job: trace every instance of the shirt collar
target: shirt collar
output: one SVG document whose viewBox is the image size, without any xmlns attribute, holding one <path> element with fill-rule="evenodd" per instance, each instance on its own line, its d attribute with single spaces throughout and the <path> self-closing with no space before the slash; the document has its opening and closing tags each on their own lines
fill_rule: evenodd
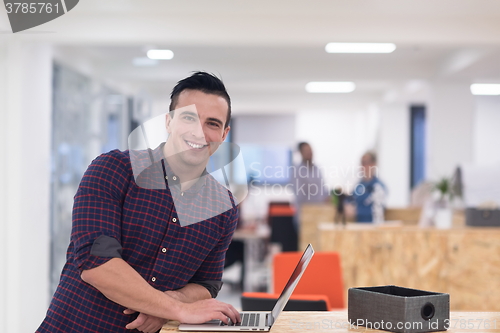
<svg viewBox="0 0 500 333">
<path fill-rule="evenodd" d="M 168 181 L 169 187 L 176 186 L 180 186 L 180 179 L 173 171 L 167 161 L 163 153 L 164 149 L 165 141 L 158 146 L 158 147 L 153 150 L 150 150 L 152 154 L 154 162 L 161 162 L 164 169 L 164 175 Z M 199 192 L 206 184 L 208 173 L 205 168 L 195 184 L 185 191 L 183 192 Z"/>
</svg>

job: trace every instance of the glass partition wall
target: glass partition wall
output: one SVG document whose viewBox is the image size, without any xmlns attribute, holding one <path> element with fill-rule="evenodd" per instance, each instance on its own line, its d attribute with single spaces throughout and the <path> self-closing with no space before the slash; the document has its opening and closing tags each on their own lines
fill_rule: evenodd
<svg viewBox="0 0 500 333">
<path fill-rule="evenodd" d="M 50 294 L 54 292 L 58 284 L 61 271 L 65 262 L 71 227 L 71 219 L 73 199 L 82 176 L 90 162 L 101 153 L 114 149 L 126 149 L 126 136 L 129 130 L 128 103 L 127 98 L 105 85 L 60 64 L 55 63 L 53 67 L 53 100 L 51 166 L 51 261 Z"/>
</svg>

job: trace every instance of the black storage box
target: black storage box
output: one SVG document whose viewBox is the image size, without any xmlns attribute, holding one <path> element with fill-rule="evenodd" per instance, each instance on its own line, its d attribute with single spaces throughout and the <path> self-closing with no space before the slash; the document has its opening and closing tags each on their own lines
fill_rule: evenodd
<svg viewBox="0 0 500 333">
<path fill-rule="evenodd" d="M 467 208 L 466 211 L 466 226 L 489 227 L 500 227 L 500 209 L 487 209 L 471 208 Z"/>
<path fill-rule="evenodd" d="M 449 294 L 431 292 L 389 285 L 383 286 L 359 288 L 350 288 L 348 291 L 348 318 L 351 325 L 358 326 L 363 326 L 368 328 L 396 332 L 409 333 L 443 331 L 449 327 Z"/>
</svg>

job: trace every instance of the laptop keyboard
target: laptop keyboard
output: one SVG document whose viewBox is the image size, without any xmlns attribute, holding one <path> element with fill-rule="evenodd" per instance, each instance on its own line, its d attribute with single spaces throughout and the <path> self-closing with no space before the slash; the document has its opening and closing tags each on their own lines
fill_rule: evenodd
<svg viewBox="0 0 500 333">
<path fill-rule="evenodd" d="M 228 326 L 255 326 L 258 324 L 259 314 L 253 313 L 240 313 L 241 321 L 242 322 L 237 323 L 233 323 L 233 322 L 229 320 Z M 221 321 L 221 326 L 226 326 L 226 324 Z"/>
</svg>

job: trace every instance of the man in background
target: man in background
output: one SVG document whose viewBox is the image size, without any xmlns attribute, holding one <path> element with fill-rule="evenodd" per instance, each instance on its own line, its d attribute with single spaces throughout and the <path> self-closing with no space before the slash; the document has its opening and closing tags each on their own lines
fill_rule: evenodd
<svg viewBox="0 0 500 333">
<path fill-rule="evenodd" d="M 300 142 L 297 147 L 301 156 L 301 163 L 297 166 L 296 166 L 292 176 L 292 183 L 296 200 L 296 212 L 294 222 L 298 233 L 300 229 L 300 220 L 301 206 L 307 203 L 320 203 L 329 202 L 329 193 L 323 178 L 321 171 L 313 162 L 313 151 L 311 145 L 306 142 Z"/>
</svg>

